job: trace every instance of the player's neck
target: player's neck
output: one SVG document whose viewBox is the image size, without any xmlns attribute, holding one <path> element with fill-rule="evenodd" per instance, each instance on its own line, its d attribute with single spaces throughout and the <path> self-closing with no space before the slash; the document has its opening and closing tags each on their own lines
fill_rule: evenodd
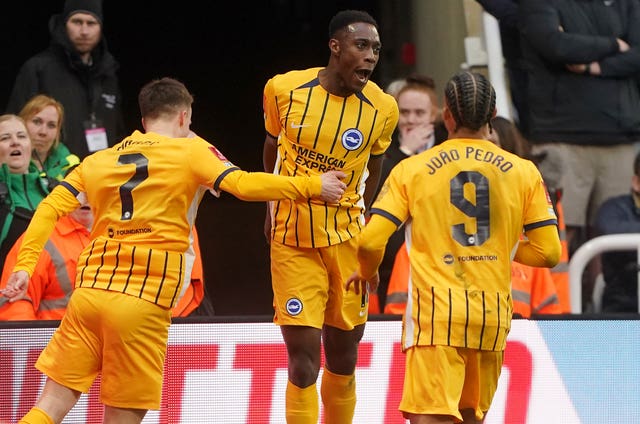
<svg viewBox="0 0 640 424">
<path fill-rule="evenodd" d="M 489 136 L 488 126 L 484 126 L 479 130 L 475 131 L 467 128 L 460 128 L 449 133 L 449 139 L 480 139 L 487 140 Z"/>
<path fill-rule="evenodd" d="M 178 138 L 183 137 L 182 133 L 174 121 L 159 120 L 155 120 L 150 122 L 145 122 L 144 128 L 146 133 L 152 132 L 166 137 L 174 138 Z"/>
</svg>

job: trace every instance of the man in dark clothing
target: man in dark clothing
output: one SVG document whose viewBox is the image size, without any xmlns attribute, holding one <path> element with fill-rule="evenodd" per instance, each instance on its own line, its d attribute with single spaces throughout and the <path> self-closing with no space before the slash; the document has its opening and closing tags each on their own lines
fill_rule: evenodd
<svg viewBox="0 0 640 424">
<path fill-rule="evenodd" d="M 528 120 L 529 116 L 527 98 L 527 74 L 520 44 L 520 34 L 518 13 L 519 5 L 519 0 L 476 0 L 486 12 L 495 17 L 499 24 L 500 36 L 505 68 L 508 77 L 511 99 L 518 115 L 514 120 L 522 134 L 528 138 L 529 126 Z"/>
<path fill-rule="evenodd" d="M 640 4 L 637 0 L 520 0 L 521 44 L 528 73 L 528 101 L 530 112 L 530 140 L 534 143 L 533 154 L 542 154 L 562 168 L 562 196 L 567 229 L 567 238 L 572 252 L 585 239 L 591 237 L 595 213 L 604 200 L 627 192 L 635 150 L 634 143 L 640 141 L 640 88 L 638 82 L 640 68 Z"/>
<path fill-rule="evenodd" d="M 602 299 L 602 312 L 638 312 L 638 256 L 636 250 L 632 251 L 612 251 L 601 254 L 602 271 L 605 283 L 606 283 Z M 631 193 L 611 198 L 604 203 L 598 211 L 596 222 L 596 230 L 598 235 L 634 233 L 640 233 L 640 153 L 635 157 L 634 168 L 634 174 L 631 180 Z"/>
<path fill-rule="evenodd" d="M 49 21 L 51 40 L 49 47 L 26 61 L 18 72 L 6 110 L 11 113 L 18 113 L 24 104 L 35 94 L 47 94 L 62 103 L 65 113 L 62 135 L 64 142 L 72 152 L 82 158 L 93 152 L 114 144 L 126 134 L 122 112 L 122 97 L 116 72 L 120 66 L 108 50 L 105 40 L 102 36 L 103 17 L 101 0 L 66 0 L 63 12 L 52 16 Z"/>
</svg>

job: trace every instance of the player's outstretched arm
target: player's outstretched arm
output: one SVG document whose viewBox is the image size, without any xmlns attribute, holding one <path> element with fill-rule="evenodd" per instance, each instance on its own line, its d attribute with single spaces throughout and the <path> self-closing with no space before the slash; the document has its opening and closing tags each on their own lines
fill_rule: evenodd
<svg viewBox="0 0 640 424">
<path fill-rule="evenodd" d="M 219 188 L 234 195 L 241 200 L 252 201 L 265 201 L 287 199 L 300 199 L 317 198 L 329 202 L 337 202 L 341 197 L 346 186 L 340 179 L 346 177 L 342 171 L 330 171 L 325 174 L 310 176 L 303 175 L 295 176 L 283 176 L 259 172 L 248 172 L 237 169 L 233 172 L 228 173 L 221 182 Z"/>
</svg>

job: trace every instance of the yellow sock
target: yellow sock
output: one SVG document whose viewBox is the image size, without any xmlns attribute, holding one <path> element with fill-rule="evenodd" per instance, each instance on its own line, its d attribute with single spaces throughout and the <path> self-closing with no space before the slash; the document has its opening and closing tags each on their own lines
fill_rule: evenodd
<svg viewBox="0 0 640 424">
<path fill-rule="evenodd" d="M 314 384 L 305 388 L 301 388 L 288 381 L 286 391 L 286 418 L 287 424 L 317 424 L 319 413 L 318 397 L 316 385 Z"/>
<path fill-rule="evenodd" d="M 33 407 L 17 424 L 55 424 L 54 422 L 45 411 L 37 407 Z"/>
<path fill-rule="evenodd" d="M 356 386 L 355 375 L 340 375 L 332 373 L 325 367 L 322 378 L 321 389 L 322 400 L 324 407 L 325 422 L 328 424 L 351 424 L 353 419 L 356 402 Z"/>
</svg>

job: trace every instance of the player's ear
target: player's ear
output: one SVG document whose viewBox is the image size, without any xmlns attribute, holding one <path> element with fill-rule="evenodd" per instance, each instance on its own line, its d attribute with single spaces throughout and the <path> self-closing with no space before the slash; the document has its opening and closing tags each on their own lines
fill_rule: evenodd
<svg viewBox="0 0 640 424">
<path fill-rule="evenodd" d="M 445 105 L 443 108 L 442 113 L 443 117 L 443 121 L 448 132 L 451 133 L 455 128 L 456 124 L 452 114 L 449 108 Z"/>
<path fill-rule="evenodd" d="M 334 38 L 333 38 L 331 39 L 330 39 L 328 44 L 329 46 L 329 48 L 332 54 L 339 54 L 340 50 L 340 44 L 338 40 Z"/>
<path fill-rule="evenodd" d="M 187 114 L 188 114 L 187 110 L 180 110 L 178 118 L 180 127 L 186 126 L 185 125 L 185 124 L 187 120 Z"/>
</svg>

